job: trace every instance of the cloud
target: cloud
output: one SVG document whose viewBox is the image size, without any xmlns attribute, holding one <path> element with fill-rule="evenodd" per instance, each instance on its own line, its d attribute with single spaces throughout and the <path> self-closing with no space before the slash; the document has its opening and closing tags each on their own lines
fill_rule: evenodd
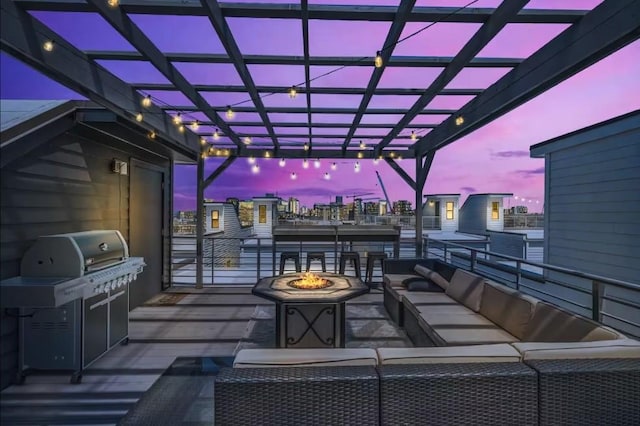
<svg viewBox="0 0 640 426">
<path fill-rule="evenodd" d="M 460 187 L 460 189 L 462 192 L 466 192 L 473 193 L 477 192 L 477 189 L 474 187 L 466 186 L 462 186 L 464 187 Z"/>
<path fill-rule="evenodd" d="M 517 174 L 524 177 L 531 177 L 545 173 L 545 169 L 544 167 L 541 167 L 533 169 L 517 170 L 513 172 Z"/>
<path fill-rule="evenodd" d="M 529 151 L 523 150 L 508 150 L 506 151 L 498 151 L 491 154 L 493 157 L 504 158 L 526 157 L 529 157 Z"/>
</svg>

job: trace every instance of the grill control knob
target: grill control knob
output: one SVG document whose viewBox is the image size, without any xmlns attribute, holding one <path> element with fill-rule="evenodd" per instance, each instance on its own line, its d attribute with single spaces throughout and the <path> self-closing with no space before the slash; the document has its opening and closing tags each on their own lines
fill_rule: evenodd
<svg viewBox="0 0 640 426">
<path fill-rule="evenodd" d="M 108 293 L 110 289 L 110 283 L 108 282 L 104 284 L 103 292 L 106 293 Z"/>
<path fill-rule="evenodd" d="M 112 280 L 111 283 L 111 290 L 115 290 L 116 289 L 118 285 L 118 281 L 116 280 Z"/>
<path fill-rule="evenodd" d="M 93 288 L 93 293 L 98 293 L 102 292 L 101 285 L 98 285 Z"/>
</svg>

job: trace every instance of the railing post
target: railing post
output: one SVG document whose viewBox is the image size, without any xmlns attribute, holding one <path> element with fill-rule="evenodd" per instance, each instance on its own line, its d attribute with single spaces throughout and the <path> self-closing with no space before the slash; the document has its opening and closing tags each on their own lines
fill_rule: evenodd
<svg viewBox="0 0 640 426">
<path fill-rule="evenodd" d="M 443 242 L 444 247 L 443 251 L 444 249 L 444 259 L 443 259 L 446 263 L 447 261 L 447 248 L 448 246 L 446 242 Z"/>
<path fill-rule="evenodd" d="M 215 284 L 214 283 L 214 275 L 215 255 L 215 240 L 216 239 L 212 238 L 210 239 L 211 243 L 211 285 Z"/>
<path fill-rule="evenodd" d="M 257 241 L 257 280 L 258 282 L 261 278 L 261 240 L 258 236 Z"/>
<path fill-rule="evenodd" d="M 592 280 L 592 318 L 594 321 L 601 322 L 601 312 L 602 290 L 602 283 L 596 280 Z"/>
<path fill-rule="evenodd" d="M 475 267 L 477 255 L 477 251 L 472 249 L 471 252 L 471 272 L 473 272 L 475 271 Z"/>
<path fill-rule="evenodd" d="M 516 264 L 517 265 L 516 282 L 516 289 L 519 290 L 520 288 L 522 273 L 522 264 L 520 260 L 518 260 Z"/>
</svg>

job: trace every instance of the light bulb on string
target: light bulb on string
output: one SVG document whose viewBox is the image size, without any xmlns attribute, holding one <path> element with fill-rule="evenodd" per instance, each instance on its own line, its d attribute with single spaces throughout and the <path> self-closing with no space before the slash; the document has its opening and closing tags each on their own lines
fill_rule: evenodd
<svg viewBox="0 0 640 426">
<path fill-rule="evenodd" d="M 252 167 L 252 173 L 256 174 L 259 173 L 260 169 L 259 165 L 258 164 L 254 164 Z"/>
<path fill-rule="evenodd" d="M 377 50 L 376 55 L 374 62 L 376 68 L 381 68 L 383 64 L 383 60 L 381 56 L 381 52 Z"/>
<path fill-rule="evenodd" d="M 119 3 L 119 0 L 107 0 L 107 4 L 111 7 L 113 8 L 118 7 Z"/>
<path fill-rule="evenodd" d="M 464 118 L 461 116 L 457 116 L 455 120 L 455 124 L 458 126 L 462 125 L 464 122 Z"/>
<path fill-rule="evenodd" d="M 249 164 L 254 164 L 256 160 L 255 159 L 253 156 L 249 156 L 247 160 Z"/>
<path fill-rule="evenodd" d="M 308 143 L 304 143 L 303 148 L 304 151 L 308 151 L 309 150 L 309 146 Z"/>
<path fill-rule="evenodd" d="M 314 167 L 316 168 L 320 168 L 320 166 L 321 164 L 319 159 L 317 158 L 314 162 Z"/>
<path fill-rule="evenodd" d="M 179 125 L 182 123 L 182 118 L 181 113 L 177 113 L 174 117 L 173 120 L 174 124 Z"/>
<path fill-rule="evenodd" d="M 302 165 L 304 169 L 307 169 L 309 165 L 308 162 L 308 160 L 307 159 L 303 159 L 303 161 Z"/>
<path fill-rule="evenodd" d="M 330 180 L 331 177 L 329 173 L 327 172 L 325 172 L 324 177 L 325 180 Z"/>
<path fill-rule="evenodd" d="M 142 106 L 146 108 L 150 107 L 152 104 L 151 96 L 149 95 L 148 95 L 144 97 L 141 102 Z"/>
<path fill-rule="evenodd" d="M 282 167 L 284 167 L 286 164 L 286 162 L 284 158 L 281 158 L 279 162 L 279 166 Z"/>
<path fill-rule="evenodd" d="M 137 113 L 135 117 L 135 120 L 138 122 L 142 122 L 143 120 L 143 114 L 141 113 Z"/>
<path fill-rule="evenodd" d="M 148 135 L 150 139 L 155 139 L 156 137 L 156 132 L 153 130 L 151 130 Z"/>
<path fill-rule="evenodd" d="M 360 166 L 359 162 L 356 162 L 354 166 L 354 170 L 357 174 L 360 170 Z"/>
<path fill-rule="evenodd" d="M 365 145 L 364 141 L 361 140 L 359 145 L 360 149 L 365 149 L 366 147 L 366 143 Z"/>
<path fill-rule="evenodd" d="M 297 95 L 297 87 L 294 85 L 293 87 L 292 85 L 288 92 L 290 98 L 292 99 L 296 97 Z"/>
<path fill-rule="evenodd" d="M 334 171 L 337 169 L 337 165 L 334 161 L 331 165 L 331 170 L 335 170 Z"/>
<path fill-rule="evenodd" d="M 357 154 L 357 158 L 360 159 L 364 158 L 363 157 L 363 153 L 362 152 L 358 152 Z"/>
<path fill-rule="evenodd" d="M 192 122 L 191 127 L 191 128 L 193 131 L 197 131 L 199 128 L 199 124 L 197 120 L 196 120 Z"/>
<path fill-rule="evenodd" d="M 235 115 L 235 114 L 230 105 L 228 105 L 227 108 L 226 113 L 225 113 L 227 118 L 229 119 L 233 119 Z"/>
<path fill-rule="evenodd" d="M 215 140 L 219 140 L 220 138 L 219 130 L 216 128 L 213 134 L 213 139 Z"/>
<path fill-rule="evenodd" d="M 246 136 L 243 141 L 245 145 L 247 145 L 251 144 L 252 141 L 250 136 Z"/>
<path fill-rule="evenodd" d="M 52 40 L 46 40 L 43 44 L 43 49 L 48 52 L 52 52 L 54 48 L 55 42 Z"/>
<path fill-rule="evenodd" d="M 185 129 L 185 128 L 181 123 L 178 127 L 178 131 L 181 133 L 184 133 Z"/>
<path fill-rule="evenodd" d="M 291 178 L 291 180 L 296 180 L 297 178 L 297 174 L 294 172 L 292 172 L 290 176 Z"/>
<path fill-rule="evenodd" d="M 206 143 L 206 139 L 203 137 L 201 137 L 200 140 L 201 145 L 205 145 Z"/>
<path fill-rule="evenodd" d="M 374 159 L 373 160 L 373 165 L 377 165 L 379 161 L 379 160 L 380 159 L 376 158 Z"/>
<path fill-rule="evenodd" d="M 412 141 L 416 141 L 417 139 L 417 134 L 412 129 L 411 134 L 411 139 Z"/>
<path fill-rule="evenodd" d="M 271 154 L 270 151 L 265 151 L 264 155 L 265 159 L 269 159 L 271 158 Z"/>
</svg>

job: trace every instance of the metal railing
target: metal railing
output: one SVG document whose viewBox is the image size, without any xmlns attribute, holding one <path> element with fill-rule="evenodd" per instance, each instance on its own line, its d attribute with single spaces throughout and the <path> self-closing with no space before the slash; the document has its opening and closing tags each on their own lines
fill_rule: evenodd
<svg viewBox="0 0 640 426">
<path fill-rule="evenodd" d="M 426 239 L 426 257 L 440 259 L 455 266 L 471 271 L 541 299 L 563 307 L 569 310 L 615 328 L 628 335 L 640 337 L 640 284 L 632 283 L 547 264 L 527 260 L 467 246 L 463 244 L 433 239 Z"/>
<path fill-rule="evenodd" d="M 544 229 L 544 215 L 540 214 L 514 214 L 512 215 L 504 215 L 504 229 Z"/>
<path fill-rule="evenodd" d="M 358 251 L 361 256 L 361 273 L 364 278 L 366 262 L 366 253 L 372 251 L 384 251 L 391 259 L 394 249 L 393 242 L 340 242 L 338 246 L 338 260 L 335 255 L 335 247 L 333 242 L 277 242 L 276 248 L 275 265 L 273 261 L 272 240 L 268 238 L 247 237 L 239 238 L 205 236 L 203 242 L 203 261 L 204 267 L 203 286 L 254 285 L 260 278 L 272 276 L 274 269 L 278 274 L 281 253 L 285 251 L 296 251 L 300 253 L 301 267 L 304 271 L 306 264 L 306 252 L 324 252 L 327 272 L 338 271 L 339 254 L 341 250 Z M 171 268 L 172 284 L 196 286 L 196 236 L 174 235 L 172 239 Z M 415 258 L 415 241 L 400 239 L 399 258 Z M 382 272 L 377 264 L 374 270 L 374 281 L 382 281 Z M 295 272 L 293 262 L 287 262 L 285 272 Z M 311 271 L 320 271 L 320 262 L 312 262 Z M 347 265 L 346 273 L 350 274 L 354 272 L 351 266 Z"/>
</svg>

